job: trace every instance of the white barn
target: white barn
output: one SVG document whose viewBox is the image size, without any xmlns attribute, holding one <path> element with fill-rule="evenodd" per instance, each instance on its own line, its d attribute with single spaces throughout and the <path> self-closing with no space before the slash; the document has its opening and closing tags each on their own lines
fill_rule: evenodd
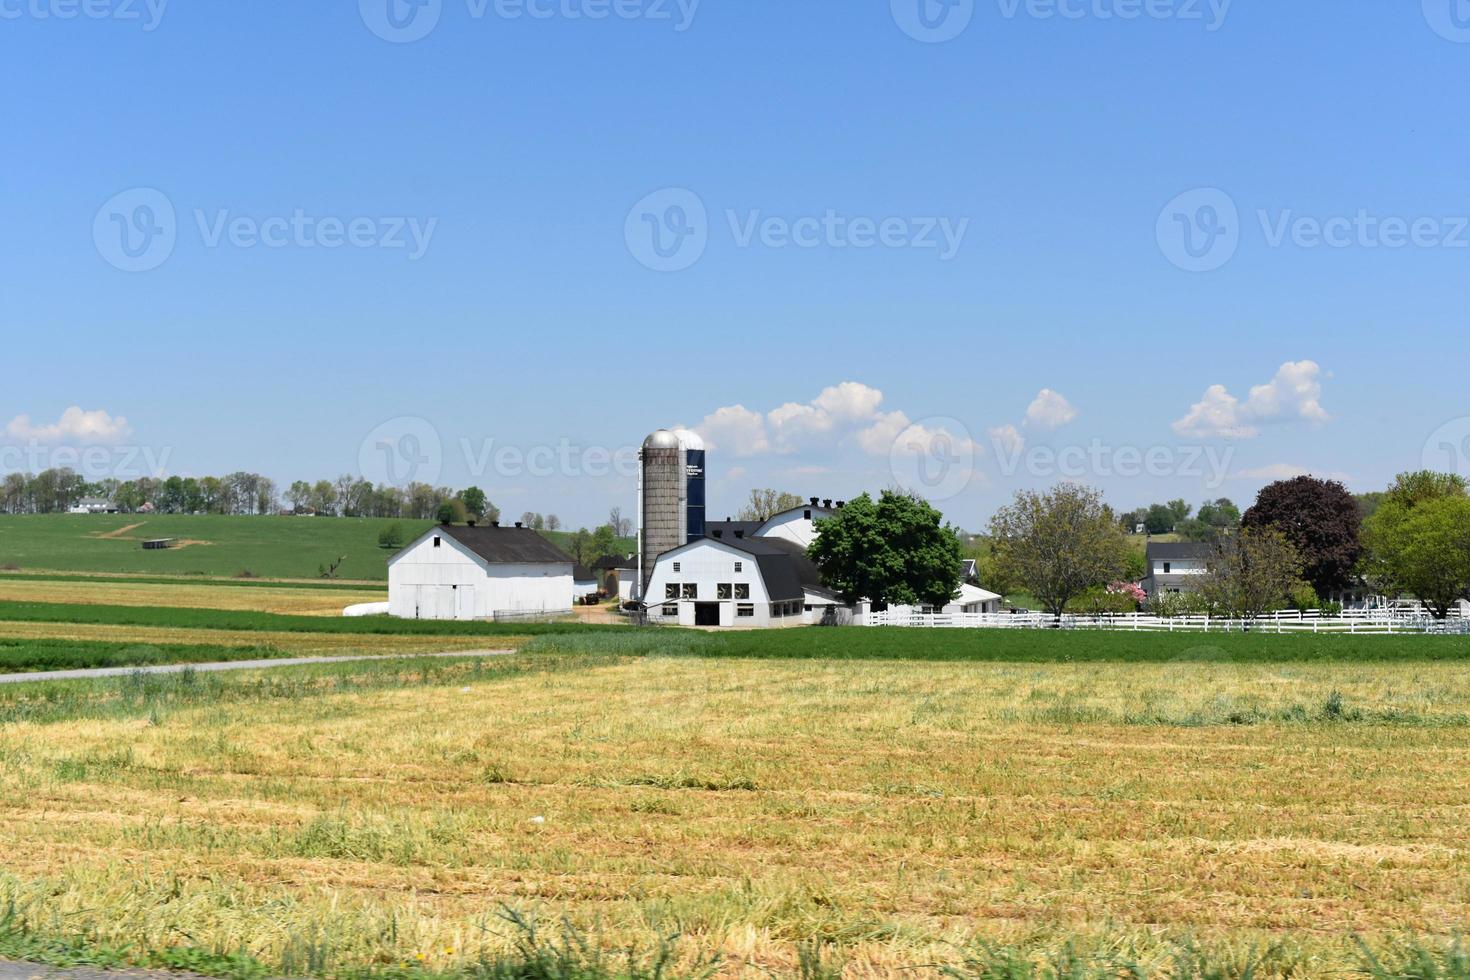
<svg viewBox="0 0 1470 980">
<path fill-rule="evenodd" d="M 707 537 L 658 556 L 650 583 L 646 603 L 651 621 L 673 625 L 763 628 L 806 625 L 820 621 L 826 607 L 837 604 L 836 596 L 822 587 L 817 567 L 806 557 L 805 548 L 781 537 L 762 538 L 749 533 L 761 526 L 754 522 L 728 522 L 708 524 Z"/>
<path fill-rule="evenodd" d="M 396 617 L 410 619 L 466 620 L 490 619 L 500 615 L 556 615 L 572 613 L 574 560 L 533 529 L 442 525 L 430 530 L 389 559 L 389 613 Z"/>
</svg>

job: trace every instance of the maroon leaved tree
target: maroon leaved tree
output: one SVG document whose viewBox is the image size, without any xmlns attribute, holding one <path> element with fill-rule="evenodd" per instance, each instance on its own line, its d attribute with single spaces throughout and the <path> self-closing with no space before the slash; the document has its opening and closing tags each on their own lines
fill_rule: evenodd
<svg viewBox="0 0 1470 980">
<path fill-rule="evenodd" d="M 1321 598 L 1351 586 L 1355 580 L 1355 570 L 1362 552 L 1360 541 L 1361 516 L 1354 498 L 1341 483 L 1303 476 L 1270 484 L 1261 491 L 1254 506 L 1247 511 L 1242 522 L 1246 528 L 1271 528 L 1281 533 L 1297 550 L 1304 563 L 1304 576 Z"/>
</svg>

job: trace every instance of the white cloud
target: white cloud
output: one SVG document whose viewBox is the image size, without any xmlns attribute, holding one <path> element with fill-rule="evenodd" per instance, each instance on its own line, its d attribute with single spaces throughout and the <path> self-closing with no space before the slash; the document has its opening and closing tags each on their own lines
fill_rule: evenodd
<svg viewBox="0 0 1470 980">
<path fill-rule="evenodd" d="M 104 410 L 86 411 L 75 405 L 64 411 L 55 423 L 40 425 L 34 424 L 29 415 L 19 415 L 7 424 L 5 431 L 11 438 L 42 443 L 72 442 L 92 445 L 115 443 L 131 435 L 132 431 L 125 417 L 114 417 Z"/>
<path fill-rule="evenodd" d="M 999 450 L 1008 454 L 1015 454 L 1023 450 L 1026 444 L 1025 438 L 1014 425 L 1007 424 L 1001 426 L 990 428 L 988 433 L 994 446 Z"/>
<path fill-rule="evenodd" d="M 1075 419 L 1078 413 L 1076 409 L 1063 395 L 1050 389 L 1043 389 L 1028 407 L 1026 414 L 1026 423 L 1044 429 L 1055 429 Z"/>
<path fill-rule="evenodd" d="M 966 435 L 955 434 L 942 426 L 929 427 L 921 423 L 910 423 L 900 431 L 894 439 L 890 440 L 883 452 L 898 456 L 934 458 L 967 458 L 971 460 L 982 452 L 982 448 Z M 874 455 L 880 454 L 869 450 Z"/>
<path fill-rule="evenodd" d="M 1173 424 L 1173 430 L 1181 435 L 1198 438 L 1246 439 L 1260 435 L 1260 424 L 1299 420 L 1321 425 L 1332 418 L 1322 405 L 1321 368 L 1316 362 L 1305 360 L 1283 364 L 1269 383 L 1252 387 L 1244 404 L 1223 385 L 1212 385 L 1184 417 Z"/>
<path fill-rule="evenodd" d="M 921 447 L 956 446 L 979 453 L 981 448 L 964 431 L 952 432 L 943 425 L 918 425 L 902 410 L 883 411 L 884 394 L 879 390 L 852 380 L 825 388 L 810 402 L 788 402 L 762 415 L 741 405 L 724 407 L 709 415 L 696 429 L 710 446 L 734 456 L 752 456 L 772 453 L 786 456 L 851 443 L 868 456 L 889 457 L 902 436 L 905 444 Z"/>
<path fill-rule="evenodd" d="M 735 405 L 722 408 L 706 417 L 696 430 L 711 450 L 719 449 L 734 457 L 756 456 L 769 450 L 769 443 L 766 431 L 764 416 L 741 405 Z"/>
</svg>

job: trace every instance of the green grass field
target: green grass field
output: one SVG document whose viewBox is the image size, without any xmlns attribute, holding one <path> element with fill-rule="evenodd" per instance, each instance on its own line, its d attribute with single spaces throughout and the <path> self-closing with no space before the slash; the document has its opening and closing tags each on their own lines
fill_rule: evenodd
<svg viewBox="0 0 1470 980">
<path fill-rule="evenodd" d="M 122 642 L 92 642 L 52 639 L 17 639 L 0 637 L 0 674 L 90 668 L 129 667 L 171 664 L 190 664 L 279 658 L 291 655 L 271 646 L 186 645 L 182 644 L 153 645 Z"/>
<path fill-rule="evenodd" d="M 387 581 L 386 561 L 392 552 L 378 546 L 379 533 L 392 523 L 403 527 L 405 543 L 432 527 L 431 521 L 387 519 L 139 515 L 28 515 L 0 517 L 0 573 L 14 570 L 155 576 L 200 576 L 228 578 L 247 572 L 254 577 L 272 579 L 317 579 L 320 567 L 345 558 L 337 572 L 338 579 L 361 581 Z M 144 539 L 173 538 L 185 545 L 168 551 L 143 551 Z M 547 532 L 547 536 L 563 548 L 570 535 L 566 532 Z M 631 540 L 617 542 L 621 550 L 633 548 Z"/>
</svg>

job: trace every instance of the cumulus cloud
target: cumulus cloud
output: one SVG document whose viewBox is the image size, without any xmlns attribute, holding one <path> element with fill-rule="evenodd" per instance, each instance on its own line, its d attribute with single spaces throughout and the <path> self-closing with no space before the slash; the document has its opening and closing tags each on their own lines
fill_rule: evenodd
<svg viewBox="0 0 1470 980">
<path fill-rule="evenodd" d="M 941 442 L 979 451 L 966 432 L 951 432 L 942 425 L 917 425 L 903 410 L 883 410 L 884 394 L 879 390 L 852 380 L 823 389 L 811 402 L 788 402 L 763 414 L 738 405 L 718 409 L 695 428 L 711 447 L 739 458 L 767 454 L 789 455 L 839 444 L 851 444 L 867 455 L 886 456 L 909 445 L 935 447 Z"/>
<path fill-rule="evenodd" d="M 111 415 L 105 410 L 86 411 L 76 405 L 64 411 L 56 422 L 48 424 L 34 424 L 29 415 L 21 414 L 7 424 L 5 433 L 13 439 L 43 443 L 70 442 L 91 445 L 115 443 L 131 435 L 132 430 L 125 417 Z"/>
<path fill-rule="evenodd" d="M 705 441 L 710 449 L 719 449 L 735 457 L 753 456 L 766 452 L 769 448 L 764 416 L 741 405 L 723 407 L 706 417 L 696 430 Z"/>
<path fill-rule="evenodd" d="M 1026 424 L 1043 429 L 1055 429 L 1075 419 L 1078 413 L 1075 407 L 1061 394 L 1050 389 L 1043 389 L 1028 407 L 1026 414 Z"/>
<path fill-rule="evenodd" d="M 1284 363 L 1270 382 L 1252 387 L 1244 402 L 1220 384 L 1210 386 L 1200 401 L 1194 404 L 1186 415 L 1173 424 L 1174 430 L 1181 435 L 1197 438 L 1247 439 L 1260 435 L 1260 424 L 1299 420 L 1321 425 L 1332 417 L 1321 404 L 1322 386 L 1320 365 L 1310 360 Z"/>
<path fill-rule="evenodd" d="M 1011 454 L 1018 453 L 1023 450 L 1026 444 L 1025 438 L 1016 426 L 1007 424 L 988 429 L 988 433 L 994 446 L 1004 453 Z"/>
</svg>

